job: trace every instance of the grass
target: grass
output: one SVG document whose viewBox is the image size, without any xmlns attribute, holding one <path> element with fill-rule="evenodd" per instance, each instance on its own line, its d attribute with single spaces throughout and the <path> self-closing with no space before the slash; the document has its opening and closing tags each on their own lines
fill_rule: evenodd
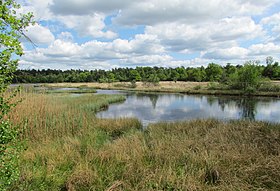
<svg viewBox="0 0 280 191">
<path fill-rule="evenodd" d="M 18 183 L 13 186 L 12 190 L 120 190 L 269 190 L 280 190 L 280 125 L 260 122 L 240 121 L 223 122 L 215 120 L 199 120 L 171 123 L 159 123 L 148 126 L 146 130 L 141 129 L 141 123 L 136 119 L 99 119 L 94 117 L 94 113 L 114 102 L 122 101 L 124 97 L 116 95 L 83 95 L 76 97 L 58 94 L 39 94 L 23 92 L 20 96 L 24 99 L 11 114 L 10 119 L 23 129 L 22 138 L 26 143 L 27 148 L 21 155 L 21 177 Z"/>
</svg>

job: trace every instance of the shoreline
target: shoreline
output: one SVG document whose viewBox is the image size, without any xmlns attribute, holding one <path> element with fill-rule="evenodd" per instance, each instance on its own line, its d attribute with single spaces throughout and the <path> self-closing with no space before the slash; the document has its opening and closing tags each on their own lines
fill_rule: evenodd
<svg viewBox="0 0 280 191">
<path fill-rule="evenodd" d="M 177 93 L 193 95 L 207 95 L 228 96 L 232 96 L 251 97 L 249 96 L 258 97 L 271 97 L 280 98 L 280 92 L 266 91 L 258 91 L 250 94 L 246 94 L 240 90 L 235 90 L 209 89 L 211 82 L 181 82 L 163 81 L 156 85 L 149 83 L 137 82 L 135 87 L 131 87 L 131 82 L 124 82 L 102 83 L 95 82 L 87 83 L 56 83 L 24 84 L 14 84 L 11 86 L 19 85 L 35 87 L 59 88 L 83 88 L 111 90 L 123 90 L 139 92 L 145 92 L 166 93 Z M 272 81 L 271 84 L 279 85 L 280 81 Z"/>
</svg>

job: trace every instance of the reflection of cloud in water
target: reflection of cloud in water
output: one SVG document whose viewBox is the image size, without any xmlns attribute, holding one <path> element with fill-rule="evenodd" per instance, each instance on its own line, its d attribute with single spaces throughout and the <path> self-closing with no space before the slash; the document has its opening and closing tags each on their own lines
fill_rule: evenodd
<svg viewBox="0 0 280 191">
<path fill-rule="evenodd" d="M 130 94 L 124 103 L 110 105 L 107 111 L 102 111 L 97 114 L 98 117 L 107 118 L 130 117 L 137 117 L 144 123 L 163 121 L 184 120 L 188 119 L 203 118 L 232 119 L 246 118 L 251 119 L 272 121 L 276 122 L 280 122 L 278 116 L 280 109 L 280 101 L 275 99 L 261 100 L 263 99 L 248 99 L 232 97 L 201 96 L 196 96 L 173 94 L 141 94 Z"/>
<path fill-rule="evenodd" d="M 279 122 L 280 107 L 280 103 L 279 101 L 275 103 L 263 104 L 259 104 L 257 108 L 258 113 L 257 114 L 257 119 L 261 120 L 265 120 L 269 118 L 273 120 L 271 121 L 277 121 Z"/>
</svg>

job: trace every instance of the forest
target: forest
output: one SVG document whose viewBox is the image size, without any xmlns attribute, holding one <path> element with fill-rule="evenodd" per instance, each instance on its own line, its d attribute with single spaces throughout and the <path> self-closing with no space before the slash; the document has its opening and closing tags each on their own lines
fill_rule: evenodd
<svg viewBox="0 0 280 191">
<path fill-rule="evenodd" d="M 196 68 L 188 67 L 167 68 L 161 67 L 147 67 L 125 68 L 116 68 L 108 71 L 102 70 L 55 70 L 51 69 L 35 70 L 36 69 L 28 70 L 16 70 L 14 80 L 13 78 L 13 83 L 49 83 L 72 82 L 99 82 L 101 83 L 141 81 L 146 82 L 171 81 L 190 81 L 201 82 L 205 81 L 222 82 L 227 81 L 230 76 L 241 71 L 244 65 L 235 65 L 228 63 L 225 67 L 215 63 L 211 63 L 206 67 L 201 66 Z M 271 58 L 267 58 L 266 65 L 260 65 L 253 61 L 248 61 L 245 65 L 250 65 L 251 65 L 260 76 L 274 80 L 280 80 L 280 64 Z"/>
</svg>

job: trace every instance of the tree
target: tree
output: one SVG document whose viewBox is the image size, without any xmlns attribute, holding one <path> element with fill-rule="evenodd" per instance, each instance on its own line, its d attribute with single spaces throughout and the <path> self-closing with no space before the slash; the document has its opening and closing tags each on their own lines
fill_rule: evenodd
<svg viewBox="0 0 280 191">
<path fill-rule="evenodd" d="M 31 13 L 19 15 L 17 15 L 16 10 L 20 8 L 20 5 L 13 0 L 1 0 L 0 5 L 0 28 L 1 32 L 0 37 L 0 102 L 0 190 L 5 190 L 15 181 L 16 181 L 19 175 L 17 164 L 18 152 L 18 147 L 19 149 L 17 138 L 18 133 L 15 127 L 13 127 L 6 117 L 7 114 L 10 110 L 13 105 L 10 102 L 14 95 L 6 96 L 7 95 L 6 91 L 13 78 L 13 73 L 17 70 L 18 60 L 17 58 L 23 55 L 23 50 L 21 44 L 19 40 L 22 36 L 26 37 L 24 33 L 25 28 L 30 24 L 33 16 Z"/>
<path fill-rule="evenodd" d="M 134 70 L 130 70 L 129 73 L 129 80 L 131 81 L 135 80 L 133 81 L 141 81 L 141 77 L 138 71 L 133 69 Z"/>
<path fill-rule="evenodd" d="M 258 89 L 260 85 L 262 80 L 261 73 L 258 67 L 253 60 L 248 62 L 246 62 L 243 67 L 242 67 L 236 72 L 230 76 L 230 85 L 232 88 L 239 89 L 243 90 L 245 93 L 252 93 Z"/>
<path fill-rule="evenodd" d="M 230 80 L 229 81 L 230 76 L 234 74 L 236 72 L 237 68 L 229 63 L 227 63 L 227 64 L 224 68 L 222 76 L 220 80 L 220 82 L 228 85 L 228 84 Z"/>
<path fill-rule="evenodd" d="M 216 82 L 221 80 L 223 72 L 223 68 L 219 65 L 214 63 L 210 63 L 205 70 L 206 72 L 207 77 L 209 81 L 216 81 Z"/>
</svg>

